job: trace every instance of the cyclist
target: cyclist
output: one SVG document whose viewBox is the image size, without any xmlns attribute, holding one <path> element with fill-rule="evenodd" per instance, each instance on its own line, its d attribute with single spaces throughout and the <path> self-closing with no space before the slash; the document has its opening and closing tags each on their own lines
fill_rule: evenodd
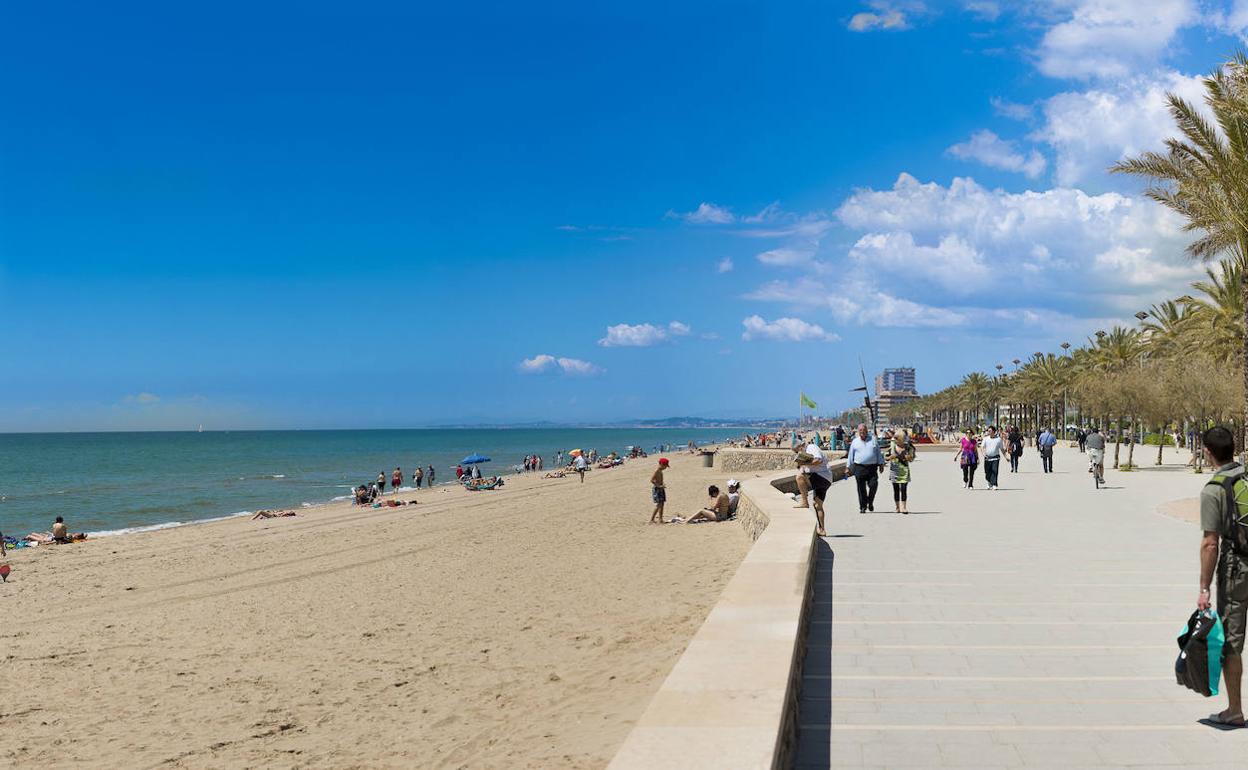
<svg viewBox="0 0 1248 770">
<path fill-rule="evenodd" d="M 1097 478 L 1103 481 L 1104 477 L 1104 459 L 1106 442 L 1104 437 L 1096 427 L 1092 427 L 1086 436 L 1085 443 L 1090 463 L 1089 472 L 1096 474 Z"/>
</svg>

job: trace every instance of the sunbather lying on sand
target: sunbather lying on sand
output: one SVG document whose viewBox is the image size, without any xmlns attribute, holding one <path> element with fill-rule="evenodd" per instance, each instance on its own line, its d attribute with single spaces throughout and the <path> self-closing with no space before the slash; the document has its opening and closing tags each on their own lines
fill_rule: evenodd
<svg viewBox="0 0 1248 770">
<path fill-rule="evenodd" d="M 558 471 L 554 472 L 547 472 L 542 478 L 549 479 L 565 478 L 568 474 L 563 471 Z"/>
<path fill-rule="evenodd" d="M 260 510 L 252 517 L 252 521 L 259 519 L 266 519 L 282 517 L 293 517 L 298 515 L 293 511 L 288 510 L 286 511 Z"/>
</svg>

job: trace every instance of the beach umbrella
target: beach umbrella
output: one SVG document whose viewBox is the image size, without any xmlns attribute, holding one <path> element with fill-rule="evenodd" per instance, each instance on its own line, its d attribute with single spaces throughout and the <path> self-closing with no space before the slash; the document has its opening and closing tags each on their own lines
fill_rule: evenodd
<svg viewBox="0 0 1248 770">
<path fill-rule="evenodd" d="M 477 453 L 473 453 L 461 461 L 461 464 L 467 465 L 479 463 L 489 462 L 490 458 L 481 455 Z"/>
<path fill-rule="evenodd" d="M 581 449 L 577 448 L 572 450 L 568 453 L 571 457 L 579 456 L 583 453 Z"/>
</svg>

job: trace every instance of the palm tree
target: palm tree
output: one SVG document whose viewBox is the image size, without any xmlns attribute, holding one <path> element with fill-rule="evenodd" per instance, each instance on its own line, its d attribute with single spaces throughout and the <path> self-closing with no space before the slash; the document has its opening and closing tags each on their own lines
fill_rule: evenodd
<svg viewBox="0 0 1248 770">
<path fill-rule="evenodd" d="M 1191 286 L 1201 294 L 1196 296 L 1186 295 L 1178 300 L 1189 309 L 1189 320 L 1194 339 L 1193 344 L 1220 362 L 1239 365 L 1244 347 L 1244 325 L 1240 322 L 1244 315 L 1244 298 L 1241 290 L 1243 270 L 1240 263 L 1229 260 L 1220 262 L 1218 272 L 1206 267 L 1207 280 L 1194 282 Z"/>
<path fill-rule="evenodd" d="M 1199 234 L 1186 250 L 1191 258 L 1205 262 L 1220 255 L 1229 255 L 1240 268 L 1248 264 L 1248 56 L 1241 52 L 1204 80 L 1206 106 L 1212 114 L 1217 127 L 1204 118 L 1192 104 L 1171 93 L 1166 99 L 1181 136 L 1167 140 L 1165 154 L 1151 152 L 1115 164 L 1110 171 L 1145 177 L 1151 180 L 1145 195 L 1182 215 L 1187 221 L 1184 229 Z M 1243 424 L 1248 427 L 1248 336 L 1242 333 L 1238 353 L 1243 399 Z M 1239 270 L 1240 314 L 1235 323 L 1242 330 L 1248 326 L 1248 271 Z"/>
</svg>

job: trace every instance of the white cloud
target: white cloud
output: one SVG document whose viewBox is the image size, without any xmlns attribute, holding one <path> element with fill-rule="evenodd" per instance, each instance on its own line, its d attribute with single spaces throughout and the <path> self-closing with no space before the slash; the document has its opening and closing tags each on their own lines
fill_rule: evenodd
<svg viewBox="0 0 1248 770">
<path fill-rule="evenodd" d="M 991 273 L 981 253 L 959 234 L 946 234 L 933 246 L 919 245 L 910 232 L 891 232 L 887 233 L 870 233 L 861 237 L 850 250 L 849 257 L 865 268 L 889 271 L 901 271 L 917 277 L 922 277 L 955 293 L 964 293 L 980 289 L 991 283 Z"/>
<path fill-rule="evenodd" d="M 956 144 L 948 148 L 947 153 L 960 159 L 975 161 L 990 167 L 1024 174 L 1029 178 L 1037 178 L 1042 174 L 1047 164 L 1045 158 L 1034 149 L 1024 156 L 1013 141 L 1001 139 L 998 135 L 989 130 L 981 130 L 974 133 L 967 142 Z"/>
<path fill-rule="evenodd" d="M 535 374 L 557 369 L 568 375 L 590 375 L 602 372 L 601 368 L 589 362 L 579 359 L 564 357 L 557 357 L 546 354 L 540 354 L 524 360 L 519 364 L 519 369 L 524 373 Z"/>
<path fill-rule="evenodd" d="M 782 248 L 778 248 L 760 253 L 756 257 L 758 261 L 764 264 L 775 266 L 790 266 L 801 265 L 809 262 L 814 255 L 814 249 Z"/>
<path fill-rule="evenodd" d="M 556 361 L 555 357 L 547 354 L 540 354 L 532 358 L 525 359 L 519 364 L 519 368 L 524 372 L 529 373 L 538 373 L 546 370 L 555 365 Z"/>
<path fill-rule="evenodd" d="M 716 269 L 719 274 L 730 272 L 734 269 L 734 264 L 732 259 L 728 257 L 725 257 L 717 262 Z"/>
<path fill-rule="evenodd" d="M 908 266 L 890 275 L 890 285 L 919 292 L 930 286 L 937 272 L 966 273 L 978 288 L 1005 290 L 1015 287 L 1020 272 L 1028 276 L 1027 293 L 1038 300 L 1077 302 L 1080 296 L 1096 296 L 1095 301 L 1136 312 L 1141 304 L 1174 293 L 1174 287 L 1196 275 L 1198 270 L 1186 263 L 1181 253 L 1189 241 L 1178 216 L 1145 199 L 1113 193 L 1094 195 L 1068 188 L 1018 193 L 988 189 L 969 179 L 957 178 L 947 187 L 933 183 L 923 184 L 903 173 L 890 191 L 860 190 L 844 202 L 837 213 L 844 225 L 867 233 L 858 243 L 868 245 L 870 258 L 880 263 Z M 924 251 L 913 244 L 941 243 Z M 1129 278 L 1123 275 L 1124 268 L 1133 271 Z"/>
<path fill-rule="evenodd" d="M 1199 106 L 1203 104 L 1204 89 L 1200 77 L 1187 76 L 1174 71 L 1127 79 L 1114 84 L 1082 91 L 1061 93 L 1046 100 L 1043 105 L 1044 123 L 1030 138 L 1048 143 L 1056 152 L 1055 177 L 1059 185 L 1073 185 L 1102 178 L 1107 167 L 1118 160 L 1149 150 L 1164 150 L 1163 141 L 1177 132 L 1166 103 L 1166 92 L 1172 92 Z"/>
<path fill-rule="evenodd" d="M 994 0 L 967 0 L 964 3 L 964 8 L 979 19 L 986 21 L 995 21 L 1000 15 L 1001 11 L 999 3 Z"/>
<path fill-rule="evenodd" d="M 669 216 L 681 218 L 687 222 L 695 224 L 729 224 L 735 221 L 735 217 L 730 210 L 712 203 L 702 202 L 694 211 L 680 214 L 669 211 Z"/>
<path fill-rule="evenodd" d="M 126 396 L 123 400 L 125 403 L 142 405 L 146 406 L 155 404 L 160 402 L 160 397 L 155 394 L 148 392 L 141 392 L 136 394 Z"/>
<path fill-rule="evenodd" d="M 561 357 L 556 360 L 559 366 L 565 374 L 576 375 L 590 375 L 599 373 L 603 370 L 599 367 L 589 362 L 573 358 Z"/>
<path fill-rule="evenodd" d="M 1235 0 L 1231 6 L 1224 10 L 1215 10 L 1210 15 L 1210 22 L 1218 29 L 1226 34 L 1239 36 L 1244 42 L 1248 42 L 1248 0 Z"/>
<path fill-rule="evenodd" d="M 1179 30 L 1202 21 L 1196 0 L 1049 0 L 1049 5 L 1066 19 L 1047 30 L 1040 44 L 1038 66 L 1041 72 L 1052 77 L 1086 79 L 1097 78 L 1108 79 L 1125 77 L 1138 70 L 1154 65 L 1167 50 Z"/>
<path fill-rule="evenodd" d="M 607 336 L 599 340 L 598 344 L 605 347 L 643 347 L 650 346 L 664 342 L 673 337 L 687 335 L 692 331 L 688 325 L 678 321 L 672 321 L 666 327 L 645 323 L 632 325 L 624 323 L 614 325 L 607 327 Z"/>
<path fill-rule="evenodd" d="M 769 323 L 757 314 L 743 319 L 744 331 L 741 338 L 746 341 L 763 340 L 792 341 L 836 341 L 840 339 L 837 335 L 825 331 L 821 326 L 794 318 L 779 318 Z"/>
<path fill-rule="evenodd" d="M 1033 116 L 1035 111 L 1033 106 L 1025 104 L 1017 103 L 998 97 L 994 97 L 989 99 L 994 111 L 997 115 L 1018 121 L 1029 121 Z"/>
<path fill-rule="evenodd" d="M 849 21 L 848 29 L 857 32 L 863 32 L 875 29 L 902 30 L 910 28 L 905 16 L 901 11 L 892 10 L 879 13 L 861 12 L 854 15 Z"/>
<path fill-rule="evenodd" d="M 875 288 L 868 279 L 861 276 L 840 280 L 834 289 L 816 279 L 804 278 L 793 281 L 773 281 L 746 295 L 746 299 L 768 302 L 780 302 L 791 306 L 828 311 L 841 323 L 860 323 L 866 314 L 870 316 L 872 325 L 890 327 L 950 327 L 964 324 L 967 317 L 957 311 L 925 305 L 896 297 Z"/>
<path fill-rule="evenodd" d="M 759 211 L 756 215 L 742 218 L 743 223 L 752 224 L 764 223 L 774 221 L 783 216 L 783 212 L 778 202 L 772 202 Z"/>
</svg>

